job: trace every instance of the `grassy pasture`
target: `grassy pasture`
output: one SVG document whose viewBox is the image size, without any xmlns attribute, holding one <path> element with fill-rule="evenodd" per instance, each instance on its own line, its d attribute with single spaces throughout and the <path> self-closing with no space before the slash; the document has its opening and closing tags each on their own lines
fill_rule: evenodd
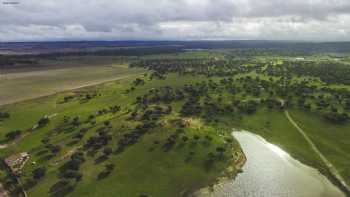
<svg viewBox="0 0 350 197">
<path fill-rule="evenodd" d="M 4 141 L 6 133 L 15 129 L 25 130 L 32 127 L 44 115 L 56 114 L 47 126 L 32 132 L 27 132 L 26 136 L 15 144 L 5 149 L 0 150 L 0 155 L 5 156 L 15 153 L 26 151 L 31 154 L 31 159 L 24 169 L 21 179 L 24 183 L 30 179 L 33 169 L 39 166 L 45 166 L 48 170 L 46 176 L 33 187 L 28 189 L 29 196 L 49 196 L 49 188 L 59 180 L 57 173 L 60 166 L 67 161 L 66 155 L 82 146 L 106 120 L 111 120 L 113 140 L 108 146 L 114 148 L 121 136 L 131 130 L 139 122 L 131 121 L 127 118 L 128 110 L 133 108 L 136 97 L 142 95 L 152 89 L 165 86 L 169 86 L 174 88 L 209 80 L 203 75 L 189 76 L 167 75 L 165 80 L 146 81 L 145 85 L 137 86 L 135 90 L 127 94 L 125 93 L 136 77 L 143 77 L 144 70 L 138 69 L 129 69 L 125 64 L 109 64 L 102 66 L 74 67 L 70 68 L 52 69 L 43 74 L 27 75 L 9 81 L 13 86 L 0 86 L 0 90 L 10 95 L 12 89 L 18 89 L 17 98 L 25 93 L 31 94 L 32 89 L 36 92 L 43 91 L 57 86 L 61 87 L 60 91 L 72 88 L 69 84 L 85 84 L 109 80 L 118 79 L 118 80 L 76 90 L 72 90 L 14 104 L 0 106 L 0 111 L 9 111 L 12 117 L 0 123 L 0 141 Z M 217 117 L 219 122 L 211 124 L 204 124 L 200 118 L 192 120 L 192 124 L 185 129 L 185 134 L 191 138 L 195 135 L 208 135 L 214 139 L 210 147 L 203 143 L 187 144 L 180 143 L 171 151 L 165 153 L 160 145 L 153 142 L 158 141 L 164 142 L 172 134 L 176 133 L 178 128 L 168 122 L 178 117 L 183 101 L 171 103 L 173 112 L 161 120 L 164 127 L 159 128 L 144 136 L 135 144 L 127 149 L 121 154 L 113 154 L 106 162 L 96 163 L 96 158 L 102 154 L 100 150 L 92 156 L 87 156 L 80 170 L 83 174 L 83 179 L 76 183 L 74 190 L 66 196 L 137 196 L 144 194 L 151 196 L 177 196 L 198 187 L 207 185 L 224 173 L 226 168 L 232 165 L 232 160 L 228 159 L 217 163 L 214 168 L 208 170 L 203 167 L 203 162 L 208 153 L 215 152 L 216 147 L 224 144 L 223 137 L 228 137 L 232 128 L 238 128 L 247 130 L 257 133 L 272 143 L 277 145 L 302 162 L 315 167 L 321 171 L 325 171 L 325 167 L 300 134 L 289 122 L 282 111 L 268 109 L 262 106 L 253 115 L 245 115 L 238 113 L 232 113 Z M 331 161 L 350 184 L 349 132 L 350 128 L 349 124 L 336 126 L 324 121 L 316 114 L 298 109 L 291 109 L 290 113 L 300 126 L 305 130 L 325 156 Z M 96 126 L 88 131 L 81 142 L 73 143 L 72 137 L 81 129 L 91 126 L 85 120 L 99 109 L 119 104 L 123 109 L 115 115 L 105 114 L 96 118 Z M 77 116 L 84 121 L 79 127 L 61 132 L 55 133 L 55 128 L 61 125 L 65 116 L 73 117 Z M 62 149 L 59 154 L 48 160 L 41 140 L 46 136 L 51 136 L 52 143 L 60 145 Z M 66 95 L 75 95 L 88 92 L 96 92 L 97 96 L 87 102 L 83 103 L 76 98 L 66 103 L 60 103 Z M 217 55 L 206 51 L 202 52 L 189 52 L 179 55 L 167 55 L 167 58 L 189 58 L 197 56 Z M 107 178 L 100 180 L 95 179 L 103 169 L 106 163 L 115 163 L 115 169 Z M 253 78 L 258 77 L 267 80 L 268 76 L 253 72 L 244 74 L 237 74 L 235 78 L 249 76 Z M 235 98 L 240 100 L 253 99 L 260 99 L 250 95 L 236 94 Z M 221 95 L 224 103 L 229 104 L 233 96 L 226 92 Z M 294 82 L 301 81 L 309 77 L 293 77 Z M 239 144 L 234 141 L 232 150 L 239 151 Z M 211 80 L 218 82 L 223 78 L 213 76 Z M 82 62 L 72 58 L 72 64 L 77 65 Z M 317 80 L 313 80 L 313 85 L 323 85 Z M 184 162 L 188 156 L 192 154 L 190 162 Z M 259 96 L 266 97 L 268 93 L 264 92 Z M 29 163 L 33 161 L 38 163 L 34 166 Z M 210 95 L 216 99 L 219 95 Z M 278 59 L 275 64 L 282 64 Z M 150 56 L 147 58 L 159 58 Z M 23 86 L 28 88 L 19 89 Z"/>
<path fill-rule="evenodd" d="M 103 60 L 99 63 L 95 60 L 91 60 L 87 57 L 79 59 L 71 58 L 63 60 L 42 60 L 40 67 L 42 69 L 33 68 L 31 69 L 23 68 L 9 72 L 0 74 L 0 105 L 6 104 L 48 95 L 59 92 L 80 87 L 97 84 L 103 82 L 119 79 L 145 72 L 141 69 L 129 69 L 127 63 L 113 63 L 112 59 Z"/>
<path fill-rule="evenodd" d="M 313 141 L 320 150 L 330 161 L 337 169 L 342 176 L 345 177 L 345 181 L 350 185 L 350 154 L 349 156 L 350 148 L 350 129 L 349 125 L 335 125 L 329 124 L 311 112 L 301 112 L 297 110 L 292 110 L 291 115 L 298 123 Z"/>
<path fill-rule="evenodd" d="M 164 118 L 166 126 L 146 135 L 136 144 L 128 148 L 122 154 L 112 155 L 106 162 L 96 163 L 96 158 L 102 153 L 98 151 L 95 156 L 86 156 L 86 160 L 80 170 L 83 174 L 82 180 L 76 183 L 75 189 L 66 196 L 137 196 L 144 194 L 151 196 L 178 196 L 199 187 L 207 185 L 223 174 L 228 166 L 232 166 L 232 160 L 228 159 L 219 162 L 209 170 L 204 167 L 204 162 L 209 152 L 215 152 L 216 147 L 224 144 L 223 136 L 218 135 L 217 128 L 203 125 L 200 120 L 193 120 L 194 124 L 185 129 L 185 133 L 192 141 L 193 135 L 209 135 L 212 139 L 211 145 L 205 144 L 201 140 L 197 143 L 190 142 L 177 144 L 173 150 L 168 152 L 163 151 L 162 144 L 155 145 L 154 141 L 164 142 L 172 134 L 176 133 L 176 127 L 166 122 L 177 117 L 176 113 L 181 105 L 173 105 L 175 113 Z M 33 169 L 39 166 L 47 167 L 47 175 L 33 187 L 27 190 L 30 196 L 50 196 L 49 188 L 59 180 L 57 173 L 59 168 L 68 158 L 61 160 L 65 155 L 83 145 L 85 141 L 95 133 L 97 129 L 92 129 L 88 131 L 82 141 L 72 145 L 72 137 L 82 128 L 88 127 L 89 123 L 83 123 L 77 128 L 53 134 L 54 128 L 61 124 L 64 116 L 78 116 L 82 120 L 86 120 L 89 115 L 104 107 L 117 104 L 122 106 L 122 111 L 114 115 L 107 114 L 96 118 L 96 128 L 102 125 L 105 120 L 111 120 L 113 139 L 109 146 L 114 149 L 117 142 L 121 135 L 130 130 L 136 123 L 126 119 L 126 109 L 130 108 L 136 96 L 146 92 L 151 88 L 167 85 L 178 86 L 188 83 L 203 80 L 199 76 L 195 81 L 192 76 L 184 77 L 177 83 L 177 76 L 171 75 L 167 80 L 147 82 L 144 86 L 137 87 L 135 91 L 125 95 L 125 90 L 129 88 L 135 77 L 128 77 L 119 80 L 77 90 L 60 93 L 46 97 L 26 101 L 11 105 L 2 106 L 1 110 L 10 112 L 13 117 L 0 123 L 0 138 L 4 140 L 4 135 L 9 131 L 15 129 L 25 130 L 35 124 L 38 119 L 44 115 L 57 114 L 48 125 L 33 132 L 27 131 L 27 135 L 16 143 L 0 151 L 2 156 L 25 151 L 31 153 L 31 158 L 23 170 L 21 180 L 25 183 L 31 178 Z M 59 103 L 65 95 L 73 94 L 77 92 L 88 92 L 97 91 L 99 96 L 86 103 L 81 103 L 77 99 L 63 104 Z M 59 154 L 49 160 L 41 141 L 46 136 L 50 136 L 52 144 L 59 144 L 62 148 Z M 115 169 L 107 178 L 100 180 L 96 178 L 107 163 L 115 163 Z M 234 141 L 233 148 L 238 151 L 240 146 Z M 30 165 L 34 160 L 37 165 Z M 224 136 L 230 136 L 228 131 Z M 189 156 L 191 161 L 185 161 Z M 57 165 L 54 161 L 60 161 Z M 230 151 L 226 154 L 231 155 Z"/>
</svg>

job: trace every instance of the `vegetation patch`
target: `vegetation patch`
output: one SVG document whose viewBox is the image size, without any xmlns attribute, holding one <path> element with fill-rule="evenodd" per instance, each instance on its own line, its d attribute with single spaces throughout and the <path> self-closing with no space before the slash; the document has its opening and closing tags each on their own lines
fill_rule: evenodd
<svg viewBox="0 0 350 197">
<path fill-rule="evenodd" d="M 144 56 L 126 59 L 131 68 L 123 68 L 125 72 L 121 79 L 97 85 L 59 93 L 49 96 L 0 107 L 0 139 L 7 145 L 0 150 L 1 157 L 6 157 L 26 151 L 30 157 L 18 175 L 21 184 L 14 182 L 12 176 L 5 169 L 0 178 L 10 192 L 18 193 L 18 188 L 24 188 L 30 196 L 131 196 L 176 196 L 187 195 L 199 188 L 214 184 L 220 177 L 235 176 L 246 161 L 238 143 L 231 135 L 232 128 L 241 128 L 255 132 L 289 152 L 293 156 L 303 162 L 316 167 L 326 174 L 327 168 L 285 116 L 284 110 L 289 110 L 298 123 L 312 138 L 323 154 L 327 156 L 345 179 L 349 182 L 348 138 L 343 137 L 349 135 L 349 112 L 350 94 L 349 89 L 332 87 L 327 83 L 340 83 L 347 87 L 346 76 L 330 74 L 326 79 L 319 76 L 318 72 L 325 72 L 324 68 L 314 69 L 318 64 L 298 59 L 298 64 L 305 65 L 303 73 L 300 67 L 291 65 L 296 61 L 292 55 L 284 58 L 265 56 L 266 51 L 242 50 L 217 50 L 204 52 L 185 52 L 180 55 L 175 54 Z M 138 75 L 128 75 L 134 72 Z M 7 117 L 4 113 L 12 114 Z"/>
</svg>

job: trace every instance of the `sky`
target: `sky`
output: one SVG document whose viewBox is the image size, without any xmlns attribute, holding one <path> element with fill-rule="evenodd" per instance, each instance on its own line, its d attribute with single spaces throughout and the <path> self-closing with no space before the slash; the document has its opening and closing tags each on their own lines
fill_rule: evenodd
<svg viewBox="0 0 350 197">
<path fill-rule="evenodd" d="M 295 40 L 318 41 L 350 41 L 350 0 L 0 0 L 0 42 L 15 41 L 79 40 Z"/>
</svg>

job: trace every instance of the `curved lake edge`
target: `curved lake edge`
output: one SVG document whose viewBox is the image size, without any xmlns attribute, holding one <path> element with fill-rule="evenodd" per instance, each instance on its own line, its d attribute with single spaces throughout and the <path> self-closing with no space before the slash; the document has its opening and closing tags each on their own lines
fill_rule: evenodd
<svg viewBox="0 0 350 197">
<path fill-rule="evenodd" d="M 338 188 L 348 197 L 350 197 L 350 190 L 343 185 L 337 177 L 335 177 L 333 173 L 331 173 L 327 167 L 320 165 L 318 165 L 315 161 L 307 159 L 299 155 L 292 152 L 287 151 L 284 147 L 283 149 L 283 144 L 278 144 L 278 146 L 282 146 L 281 148 L 286 152 L 293 158 L 302 164 L 315 169 L 321 174 L 327 178 L 330 182 Z M 257 136 L 261 139 L 262 139 L 268 143 L 272 144 L 276 145 L 267 138 L 263 137 L 262 135 L 257 132 L 253 131 L 249 131 L 243 128 L 233 128 L 232 131 L 235 132 L 247 132 Z"/>
<path fill-rule="evenodd" d="M 333 177 L 329 175 L 329 173 L 323 171 L 321 171 L 325 169 L 320 169 L 312 165 L 305 164 L 305 162 L 303 161 L 299 161 L 298 157 L 293 157 L 295 156 L 277 146 L 271 143 L 266 139 L 260 135 L 254 132 L 252 132 L 242 129 L 232 129 L 232 134 L 237 141 L 241 144 L 241 140 L 237 138 L 234 134 L 235 133 L 245 133 L 249 135 L 253 136 L 263 143 L 263 144 L 270 145 L 278 149 L 288 156 L 293 162 L 297 166 L 313 172 L 314 173 L 318 173 L 319 177 L 319 182 L 323 184 L 324 188 L 322 188 L 328 192 L 329 192 L 328 189 L 333 190 L 332 186 L 333 187 L 337 190 L 338 194 L 342 194 L 336 196 L 348 196 L 347 192 L 344 191 L 339 185 L 336 181 L 332 180 Z M 215 192 L 221 185 L 221 187 L 225 184 L 230 181 L 232 182 L 236 182 L 236 178 L 239 173 L 236 173 L 236 175 L 232 177 L 226 177 L 228 176 L 218 178 L 216 184 L 201 188 L 193 193 L 193 196 L 197 196 L 198 197 L 210 195 Z M 240 144 L 241 150 L 244 154 L 244 149 Z M 240 167 L 244 168 L 245 166 Z M 276 151 L 270 150 L 274 152 Z M 309 175 L 311 174 L 307 174 L 305 175 Z M 326 192 L 324 191 L 322 190 L 322 192 Z M 226 194 L 225 192 L 225 196 L 227 196 Z M 218 195 L 218 197 L 220 196 L 222 195 Z M 232 194 L 235 195 L 237 194 Z"/>
<path fill-rule="evenodd" d="M 239 150 L 233 151 L 234 152 L 239 153 L 238 157 L 237 158 L 234 162 L 223 171 L 222 175 L 221 175 L 214 179 L 208 182 L 207 184 L 194 187 L 192 189 L 185 191 L 181 194 L 181 196 L 190 197 L 196 197 L 198 192 L 204 189 L 206 189 L 210 191 L 214 190 L 214 187 L 222 182 L 234 179 L 236 178 L 238 174 L 243 172 L 242 169 L 244 166 L 247 160 L 243 150 L 239 143 Z"/>
</svg>

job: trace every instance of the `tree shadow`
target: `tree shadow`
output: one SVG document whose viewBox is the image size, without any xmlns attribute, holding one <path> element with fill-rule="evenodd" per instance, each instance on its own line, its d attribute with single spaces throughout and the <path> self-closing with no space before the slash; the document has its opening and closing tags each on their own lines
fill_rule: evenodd
<svg viewBox="0 0 350 197">
<path fill-rule="evenodd" d="M 74 184 L 67 180 L 60 180 L 51 187 L 49 193 L 50 191 L 50 196 L 55 197 L 63 197 L 67 195 L 73 191 L 74 189 Z"/>
<path fill-rule="evenodd" d="M 107 160 L 108 160 L 109 157 L 105 155 L 102 155 L 95 160 L 95 164 L 98 164 L 103 162 Z"/>
<path fill-rule="evenodd" d="M 107 171 L 105 170 L 101 172 L 98 174 L 97 180 L 100 180 L 105 178 L 110 175 L 111 171 Z"/>
</svg>

